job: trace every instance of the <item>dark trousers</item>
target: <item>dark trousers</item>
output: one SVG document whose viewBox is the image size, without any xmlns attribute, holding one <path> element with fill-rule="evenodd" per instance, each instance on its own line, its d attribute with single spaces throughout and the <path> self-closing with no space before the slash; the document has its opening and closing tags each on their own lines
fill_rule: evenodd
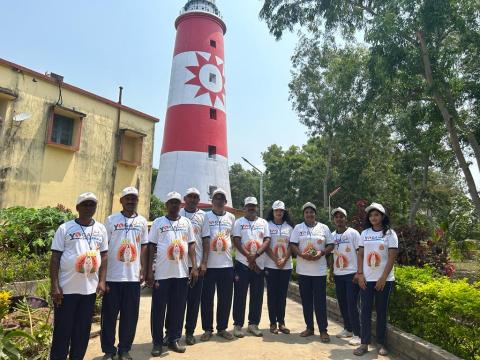
<svg viewBox="0 0 480 360">
<path fill-rule="evenodd" d="M 268 310 L 270 322 L 271 325 L 279 323 L 284 326 L 285 322 L 285 317 L 286 301 L 289 283 L 292 270 L 265 268 L 265 276 L 267 284 L 267 296 Z"/>
<path fill-rule="evenodd" d="M 383 291 L 379 291 L 375 290 L 375 286 L 376 282 L 367 282 L 367 288 L 360 291 L 361 305 L 361 344 L 371 344 L 371 321 L 373 304 L 375 303 L 376 315 L 376 342 L 381 345 L 385 345 L 386 339 L 387 315 L 389 296 L 393 285 L 393 281 L 386 281 Z"/>
<path fill-rule="evenodd" d="M 204 276 L 199 276 L 197 281 L 193 287 L 188 287 L 187 301 L 186 320 L 185 326 L 186 334 L 193 335 L 196 327 L 198 316 L 201 298 L 204 279 Z"/>
<path fill-rule="evenodd" d="M 315 312 L 318 327 L 320 332 L 326 332 L 328 327 L 326 303 L 326 276 L 314 276 L 298 275 L 298 279 L 300 294 L 302 302 L 303 313 L 305 322 L 308 329 L 314 330 L 313 312 Z"/>
<path fill-rule="evenodd" d="M 168 342 L 172 343 L 181 339 L 182 329 L 187 298 L 188 286 L 188 278 L 171 278 L 163 280 L 156 280 L 152 293 L 151 318 L 151 332 L 154 345 L 163 345 L 165 319 L 166 311 L 168 306 L 168 323 L 167 328 L 168 338 Z"/>
<path fill-rule="evenodd" d="M 233 287 L 234 271 L 232 267 L 227 268 L 211 268 L 207 269 L 204 279 L 201 303 L 201 309 L 202 327 L 204 331 L 213 331 L 213 321 L 214 303 L 215 289 L 217 292 L 217 310 L 216 308 L 217 331 L 227 330 L 228 322 L 232 305 Z"/>
<path fill-rule="evenodd" d="M 115 346 L 115 339 L 117 319 L 120 312 L 119 329 L 119 335 L 118 352 L 121 353 L 129 352 L 134 341 L 139 312 L 140 298 L 140 282 L 106 282 L 109 290 L 104 296 L 102 302 L 101 329 L 101 346 L 103 353 L 114 354 L 118 351 Z"/>
<path fill-rule="evenodd" d="M 345 275 L 334 276 L 337 300 L 344 322 L 344 327 L 347 331 L 352 332 L 357 336 L 360 336 L 360 325 L 358 308 L 359 286 L 355 283 L 353 281 L 354 274 L 349 274 Z"/>
<path fill-rule="evenodd" d="M 248 323 L 250 325 L 258 325 L 260 322 L 263 302 L 264 284 L 264 271 L 257 273 L 238 261 L 235 261 L 235 275 L 234 288 L 233 315 L 234 325 L 239 326 L 243 326 L 244 324 L 246 305 L 246 300 L 248 289 L 250 288 Z"/>
<path fill-rule="evenodd" d="M 54 326 L 52 344 L 50 356 L 50 360 L 65 360 L 69 354 L 69 360 L 80 360 L 84 358 L 87 348 L 90 336 L 91 325 L 96 298 L 96 294 L 87 295 L 73 294 L 67 294 L 63 296 L 61 305 L 54 308 Z"/>
</svg>

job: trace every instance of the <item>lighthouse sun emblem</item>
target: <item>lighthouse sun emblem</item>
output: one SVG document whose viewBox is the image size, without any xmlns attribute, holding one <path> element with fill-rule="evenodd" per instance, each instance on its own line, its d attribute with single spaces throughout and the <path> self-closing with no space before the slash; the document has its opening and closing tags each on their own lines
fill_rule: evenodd
<svg viewBox="0 0 480 360">
<path fill-rule="evenodd" d="M 212 106 L 215 106 L 217 99 L 219 99 L 224 107 L 225 103 L 225 94 L 223 61 L 218 57 L 212 54 L 196 52 L 198 66 L 187 66 L 187 69 L 195 76 L 184 84 L 195 85 L 199 87 L 195 96 L 198 97 L 204 94 L 209 94 Z M 203 56 L 209 54 L 208 60 Z"/>
</svg>

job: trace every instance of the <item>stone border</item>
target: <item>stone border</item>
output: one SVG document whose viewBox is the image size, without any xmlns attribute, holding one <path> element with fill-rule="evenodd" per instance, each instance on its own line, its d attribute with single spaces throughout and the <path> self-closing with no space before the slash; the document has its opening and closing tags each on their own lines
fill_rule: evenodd
<svg viewBox="0 0 480 360">
<path fill-rule="evenodd" d="M 462 359 L 412 334 L 407 333 L 392 325 L 387 325 L 387 332 L 388 346 L 394 353 L 400 355 L 403 359 L 410 360 L 462 360 Z M 329 318 L 335 321 L 342 322 L 342 318 L 340 312 L 336 299 L 327 296 L 327 314 Z M 290 282 L 288 292 L 288 297 L 296 302 L 301 303 L 298 284 L 294 282 Z M 375 336 L 375 319 L 373 316 L 372 323 L 372 332 Z"/>
<path fill-rule="evenodd" d="M 47 284 L 51 280 L 47 279 L 43 279 L 27 281 L 22 281 L 11 283 L 5 284 L 2 290 L 6 290 L 12 292 L 12 296 L 31 296 L 35 295 L 36 289 L 42 284 Z"/>
</svg>

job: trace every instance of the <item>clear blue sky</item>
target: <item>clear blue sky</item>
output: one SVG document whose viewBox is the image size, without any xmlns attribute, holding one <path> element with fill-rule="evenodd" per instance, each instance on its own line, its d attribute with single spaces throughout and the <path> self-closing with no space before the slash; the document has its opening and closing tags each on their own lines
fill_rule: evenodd
<svg viewBox="0 0 480 360">
<path fill-rule="evenodd" d="M 145 0 L 139 1 L 121 0 L 83 1 L 48 0 L 23 0 L 7 2 L 2 5 L 2 27 L 5 33 L 0 46 L 0 57 L 41 72 L 50 71 L 63 75 L 67 82 L 108 98 L 117 100 L 118 86 L 124 86 L 124 104 L 160 118 L 155 134 L 154 166 L 158 167 L 168 93 L 171 64 L 175 35 L 174 22 L 186 0 Z M 241 155 L 257 165 L 261 165 L 261 153 L 271 144 L 275 143 L 282 146 L 301 145 L 306 141 L 306 128 L 299 123 L 288 100 L 288 83 L 290 79 L 290 59 L 296 43 L 296 36 L 287 34 L 279 43 L 269 34 L 265 23 L 259 20 L 258 14 L 262 4 L 261 0 L 217 0 L 228 28 L 225 43 L 228 136 L 230 164 L 241 161 Z"/>
</svg>

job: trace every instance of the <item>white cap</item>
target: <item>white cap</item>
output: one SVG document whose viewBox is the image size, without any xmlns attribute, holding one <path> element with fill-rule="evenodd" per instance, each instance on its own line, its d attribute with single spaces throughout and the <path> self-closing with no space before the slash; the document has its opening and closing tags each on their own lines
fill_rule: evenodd
<svg viewBox="0 0 480 360">
<path fill-rule="evenodd" d="M 338 207 L 336 208 L 331 211 L 331 215 L 333 216 L 338 212 L 342 213 L 345 217 L 347 217 L 347 213 L 346 210 L 340 207 Z"/>
<path fill-rule="evenodd" d="M 171 200 L 179 200 L 181 203 L 182 199 L 181 194 L 178 193 L 178 192 L 172 191 L 174 192 L 169 192 L 167 195 L 166 202 L 170 201 Z"/>
<path fill-rule="evenodd" d="M 94 201 L 95 203 L 99 203 L 98 202 L 97 198 L 94 193 L 90 192 L 86 192 L 79 195 L 79 196 L 77 199 L 76 205 L 78 205 L 83 202 L 88 201 Z"/>
<path fill-rule="evenodd" d="M 187 188 L 185 195 L 186 196 L 190 194 L 195 194 L 199 196 L 200 196 L 200 191 L 197 189 L 193 187 L 188 189 Z"/>
<path fill-rule="evenodd" d="M 302 207 L 302 211 L 303 211 L 307 208 L 311 208 L 315 210 L 315 213 L 317 209 L 316 207 L 313 203 L 309 202 L 305 203 Z"/>
<path fill-rule="evenodd" d="M 219 194 L 224 195 L 225 199 L 227 195 L 225 190 L 221 189 L 222 188 L 217 188 L 212 194 L 212 199 L 215 195 Z"/>
<path fill-rule="evenodd" d="M 370 212 L 372 210 L 376 210 L 380 212 L 385 215 L 386 213 L 385 208 L 381 204 L 373 202 L 372 204 L 368 206 L 365 210 L 366 213 Z"/>
<path fill-rule="evenodd" d="M 247 204 L 258 205 L 258 202 L 256 198 L 254 197 L 248 197 L 246 198 L 245 198 L 244 202 L 244 206 L 249 205 Z"/>
<path fill-rule="evenodd" d="M 134 187 L 127 187 L 123 189 L 121 194 L 121 198 L 125 197 L 123 196 L 132 195 L 130 194 L 137 196 L 137 198 L 139 194 L 137 189 Z"/>
<path fill-rule="evenodd" d="M 275 201 L 272 205 L 272 209 L 275 210 L 282 209 L 280 210 L 285 210 L 285 206 L 284 202 L 283 202 L 279 200 Z"/>
</svg>

